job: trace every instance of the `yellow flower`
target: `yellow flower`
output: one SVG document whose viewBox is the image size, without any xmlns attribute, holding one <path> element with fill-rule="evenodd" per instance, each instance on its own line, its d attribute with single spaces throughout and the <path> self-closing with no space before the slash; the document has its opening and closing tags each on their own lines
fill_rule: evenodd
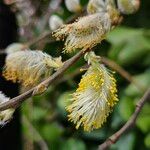
<svg viewBox="0 0 150 150">
<path fill-rule="evenodd" d="M 78 19 L 77 21 L 71 24 L 65 25 L 64 25 L 60 28 L 54 32 L 53 37 L 54 35 L 57 39 L 58 40 L 64 39 L 66 36 L 65 48 L 64 48 L 66 52 L 71 52 L 77 49 L 81 49 L 86 50 L 86 49 L 94 47 L 95 45 L 99 43 L 105 38 L 106 34 L 110 29 L 111 25 L 111 21 L 109 15 L 106 13 L 97 13 L 95 14 L 89 15 Z"/>
<path fill-rule="evenodd" d="M 66 107 L 68 108 L 66 108 L 69 113 L 69 120 L 70 120 L 75 124 L 77 129 L 81 126 L 83 127 L 85 131 L 90 131 L 94 129 L 100 128 L 106 120 L 107 117 L 112 110 L 113 106 L 115 105 L 118 100 L 116 92 L 117 92 L 116 85 L 116 81 L 111 73 L 106 69 L 104 65 L 97 63 L 93 62 L 85 74 L 82 78 L 79 84 L 79 86 L 75 93 L 73 93 L 73 97 L 71 100 L 71 104 Z"/>
<path fill-rule="evenodd" d="M 13 114 L 15 110 L 16 109 L 11 109 L 13 108 L 5 110 L 4 111 L 0 111 L 0 125 L 4 125 L 11 120 Z M 0 90 L 0 104 L 1 104 L 10 100 L 8 97 L 6 97 Z"/>
<path fill-rule="evenodd" d="M 23 86 L 32 86 L 36 84 L 42 79 L 44 79 L 50 75 L 54 69 L 56 69 L 62 66 L 63 64 L 61 60 L 61 57 L 55 58 L 53 58 L 49 55 L 40 51 L 36 51 L 24 50 L 26 51 L 21 51 L 10 54 L 7 56 L 6 61 L 5 67 L 3 72 L 3 76 L 8 80 L 12 80 L 14 82 L 18 82 L 22 83 Z"/>
</svg>

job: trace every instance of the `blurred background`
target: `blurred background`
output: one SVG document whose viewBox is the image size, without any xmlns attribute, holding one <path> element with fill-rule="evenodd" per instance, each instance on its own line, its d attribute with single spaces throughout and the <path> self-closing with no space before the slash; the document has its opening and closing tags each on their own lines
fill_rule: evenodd
<svg viewBox="0 0 150 150">
<path fill-rule="evenodd" d="M 122 24 L 117 27 L 108 35 L 106 40 L 94 48 L 96 53 L 101 56 L 104 56 L 114 61 L 121 66 L 132 75 L 134 80 L 137 84 L 129 82 L 116 72 L 115 76 L 117 80 L 118 88 L 119 102 L 115 107 L 113 113 L 108 117 L 107 121 L 102 128 L 91 132 L 83 132 L 82 129 L 76 130 L 74 125 L 67 120 L 67 114 L 65 109 L 71 94 L 77 87 L 83 72 L 80 72 L 80 68 L 85 64 L 84 60 L 82 59 L 65 72 L 64 76 L 54 82 L 44 94 L 31 98 L 22 104 L 20 108 L 15 113 L 14 117 L 11 122 L 0 128 L 0 150 L 82 150 L 96 150 L 101 143 L 121 127 L 129 118 L 134 111 L 136 102 L 140 99 L 147 88 L 150 87 L 150 5 L 150 0 L 141 0 L 141 5 L 139 10 L 137 13 L 122 17 L 124 18 Z M 54 29 L 50 17 L 56 15 L 61 19 L 60 24 L 63 22 L 71 22 L 78 16 L 84 16 L 84 11 L 75 13 L 68 10 L 63 0 L 0 0 L 0 49 L 1 50 L 0 59 L 1 71 L 5 61 L 6 56 L 3 52 L 6 47 L 12 43 L 16 42 L 25 43 L 30 46 L 31 49 L 41 49 L 53 56 L 57 56 L 62 55 L 64 61 L 75 54 L 62 54 L 63 42 L 57 42 L 48 34 Z M 136 127 L 134 129 L 122 136 L 120 140 L 109 149 L 114 150 L 150 150 L 150 103 L 146 103 L 136 123 Z M 18 95 L 20 91 L 25 91 L 19 85 L 15 85 L 10 82 L 6 82 L 1 75 L 0 80 L 0 90 L 10 97 L 14 97 Z M 83 11 L 89 0 L 81 0 L 80 3 Z M 45 38 L 40 37 L 44 34 Z M 36 41 L 38 37 L 38 42 Z"/>
</svg>

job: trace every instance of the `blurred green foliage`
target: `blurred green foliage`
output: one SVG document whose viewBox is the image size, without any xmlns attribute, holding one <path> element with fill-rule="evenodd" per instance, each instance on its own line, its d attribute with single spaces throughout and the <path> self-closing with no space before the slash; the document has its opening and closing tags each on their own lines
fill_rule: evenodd
<svg viewBox="0 0 150 150">
<path fill-rule="evenodd" d="M 80 80 L 82 72 L 71 78 L 69 75 L 79 68 L 83 66 L 84 62 L 82 58 L 80 61 L 67 71 L 63 76 L 68 78 L 59 84 L 53 84 L 46 93 L 40 96 L 37 96 L 28 102 L 24 103 L 22 107 L 22 113 L 26 116 L 48 145 L 50 150 L 96 150 L 99 144 L 101 143 L 109 136 L 117 130 L 127 121 L 134 110 L 136 103 L 142 95 L 143 91 L 139 89 L 132 83 L 128 83 L 126 80 L 116 73 L 116 77 L 118 82 L 118 87 L 119 101 L 113 112 L 109 117 L 107 121 L 101 129 L 95 130 L 90 133 L 83 132 L 82 129 L 78 130 L 75 129 L 74 125 L 67 120 L 67 114 L 64 107 L 68 104 L 68 101 L 70 95 L 76 88 Z M 150 1 L 141 1 L 141 8 L 136 14 L 128 16 L 124 16 L 124 23 L 118 27 L 109 34 L 106 41 L 103 42 L 95 48 L 97 54 L 106 56 L 115 61 L 122 66 L 133 75 L 137 83 L 145 90 L 150 86 L 150 21 L 149 23 L 150 14 L 149 10 L 150 6 Z M 116 144 L 111 147 L 112 150 L 146 150 L 150 149 L 150 103 L 147 103 L 144 107 L 137 121 L 136 126 L 131 132 L 124 135 Z M 63 44 L 62 42 L 56 42 L 52 43 L 46 43 L 45 48 L 46 52 L 56 56 L 60 55 Z M 66 19 L 72 15 L 72 13 L 68 12 L 63 3 L 61 16 Z M 22 123 L 24 136 L 29 137 L 30 130 Z M 29 138 L 29 140 L 33 140 L 38 150 L 39 149 L 38 144 L 33 138 Z M 71 56 L 62 54 L 64 60 Z M 87 1 L 82 0 L 83 6 Z M 47 4 L 46 0 L 43 4 Z"/>
</svg>

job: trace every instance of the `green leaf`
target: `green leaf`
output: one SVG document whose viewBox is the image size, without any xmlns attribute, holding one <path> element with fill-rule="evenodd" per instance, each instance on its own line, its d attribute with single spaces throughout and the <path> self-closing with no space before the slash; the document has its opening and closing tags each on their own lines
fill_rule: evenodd
<svg viewBox="0 0 150 150">
<path fill-rule="evenodd" d="M 134 134 L 133 133 L 129 133 L 125 135 L 120 138 L 120 139 L 116 144 L 112 145 L 111 150 L 133 150 L 134 148 L 135 143 L 135 139 L 136 139 Z"/>
<path fill-rule="evenodd" d="M 122 118 L 126 121 L 127 121 L 133 112 L 135 107 L 133 99 L 129 97 L 125 96 L 121 98 L 119 104 L 119 112 Z"/>
<path fill-rule="evenodd" d="M 150 148 L 150 133 L 145 137 L 144 142 L 147 148 Z"/>
<path fill-rule="evenodd" d="M 38 107 L 37 106 L 33 108 L 33 112 L 32 113 L 33 117 L 32 117 L 34 121 L 37 121 L 42 119 L 45 118 L 45 117 L 48 112 L 48 110 L 40 107 Z"/>
<path fill-rule="evenodd" d="M 119 105 L 118 103 L 113 113 L 112 118 L 111 124 L 111 128 L 116 129 L 118 129 L 118 125 L 119 127 L 121 123 L 122 124 L 123 120 L 122 122 L 122 116 L 120 114 L 119 109 Z"/>
<path fill-rule="evenodd" d="M 117 62 L 118 62 L 118 55 L 120 52 L 124 47 L 124 43 L 121 43 L 117 45 L 112 45 L 111 50 L 109 52 L 109 57 Z"/>
<path fill-rule="evenodd" d="M 126 27 L 117 27 L 117 28 L 113 30 L 108 34 L 107 39 L 108 41 L 114 45 L 119 45 L 117 44 L 124 43 L 126 41 L 128 41 L 130 37 L 137 35 L 142 33 L 142 29 L 134 29 Z"/>
<path fill-rule="evenodd" d="M 71 138 L 69 139 L 65 142 L 64 143 L 61 147 L 61 150 L 86 150 L 86 148 L 84 142 L 78 139 Z"/>
<path fill-rule="evenodd" d="M 66 117 L 67 116 L 67 112 L 66 112 L 65 108 L 70 102 L 69 101 L 71 98 L 71 94 L 74 92 L 71 91 L 67 91 L 69 92 L 66 92 L 62 94 L 61 95 L 58 99 L 57 101 L 57 105 L 61 113 L 59 113 L 63 116 L 61 117 Z"/>
<path fill-rule="evenodd" d="M 45 140 L 46 139 L 48 141 L 54 142 L 58 140 L 58 138 L 60 138 L 63 132 L 63 128 L 61 127 L 56 123 L 51 123 L 53 124 L 47 124 L 40 128 L 41 133 Z"/>
<path fill-rule="evenodd" d="M 87 139 L 98 140 L 106 138 L 107 134 L 107 130 L 104 128 L 100 128 L 102 129 L 94 130 L 93 131 L 89 133 L 90 132 L 84 132 L 82 133 L 83 137 Z"/>
<path fill-rule="evenodd" d="M 148 53 L 146 57 L 145 55 L 145 57 L 142 64 L 145 66 L 148 66 L 149 68 L 150 64 L 150 52 L 149 55 Z"/>
<path fill-rule="evenodd" d="M 140 84 L 140 87 L 143 87 L 141 88 L 146 90 L 149 86 L 150 84 L 150 70 L 145 71 L 144 73 L 134 76 L 134 80 L 138 83 L 139 86 Z M 142 89 L 137 88 L 137 86 L 132 83 L 126 88 L 125 92 L 128 96 L 137 97 L 138 96 L 140 96 L 144 93 L 140 90 Z"/>
<path fill-rule="evenodd" d="M 146 38 L 141 35 L 136 35 L 131 38 L 130 39 L 123 48 L 120 52 L 118 56 L 118 61 L 121 65 L 125 65 L 132 64 L 135 62 L 139 62 L 139 60 L 142 60 L 146 54 L 149 54 L 150 50 L 150 46 L 149 42 Z"/>
<path fill-rule="evenodd" d="M 112 45 L 112 47 L 109 53 L 109 57 L 113 59 L 119 63 L 119 64 L 123 65 L 127 65 L 132 64 L 136 62 L 139 63 L 139 60 L 143 60 L 142 59 L 149 54 L 150 50 L 150 41 L 148 37 L 147 38 L 145 34 L 145 30 L 141 29 L 134 29 L 130 28 L 120 27 L 121 28 L 117 28 L 108 35 L 108 40 Z M 148 29 L 147 31 L 149 31 Z"/>
</svg>

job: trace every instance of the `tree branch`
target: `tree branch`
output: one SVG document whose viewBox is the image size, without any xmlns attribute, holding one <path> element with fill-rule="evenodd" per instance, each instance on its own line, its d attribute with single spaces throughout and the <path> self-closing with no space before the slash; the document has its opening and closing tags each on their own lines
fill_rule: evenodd
<svg viewBox="0 0 150 150">
<path fill-rule="evenodd" d="M 114 134 L 108 138 L 105 142 L 100 145 L 98 149 L 101 150 L 106 150 L 113 144 L 117 142 L 122 135 L 135 125 L 137 118 L 139 115 L 145 103 L 150 100 L 150 87 L 145 93 L 143 97 L 139 100 L 137 104 L 134 112 L 130 118 L 123 127 Z"/>
<path fill-rule="evenodd" d="M 71 66 L 81 58 L 79 57 L 81 57 L 87 52 L 91 50 L 92 49 L 89 49 L 85 50 L 84 51 L 82 50 L 80 51 L 75 55 L 64 63 L 63 67 L 61 68 L 47 79 L 45 80 L 35 87 L 20 95 L 14 98 L 13 98 L 6 102 L 1 104 L 0 107 L 0 111 L 7 110 L 5 109 L 11 108 L 15 108 L 19 106 L 23 101 L 32 96 L 36 95 L 35 92 L 39 86 L 39 85 L 43 85 L 47 88 L 49 86 L 58 78 Z"/>
</svg>

